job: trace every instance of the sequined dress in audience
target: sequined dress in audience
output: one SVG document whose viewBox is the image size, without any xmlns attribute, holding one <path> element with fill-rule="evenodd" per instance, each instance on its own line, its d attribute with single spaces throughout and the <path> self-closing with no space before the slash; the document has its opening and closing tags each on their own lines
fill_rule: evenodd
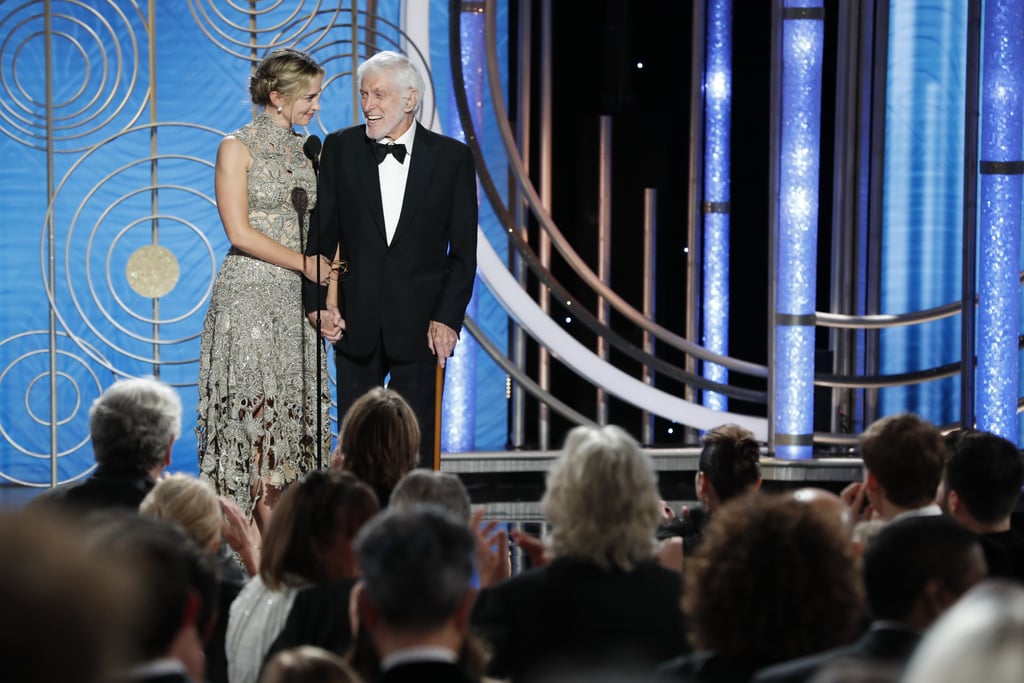
<svg viewBox="0 0 1024 683">
<path fill-rule="evenodd" d="M 330 393 L 328 381 L 322 381 L 322 395 L 316 396 L 317 335 L 305 317 L 301 302 L 301 274 L 254 258 L 233 247 L 226 256 L 215 281 L 201 339 L 197 433 L 200 476 L 216 485 L 218 493 L 235 498 L 245 514 L 251 515 L 260 478 L 278 489 L 316 466 L 317 412 L 322 420 L 323 454 L 330 453 Z M 252 158 L 247 181 L 250 226 L 291 249 L 304 251 L 309 212 L 316 202 L 316 177 L 302 150 L 304 138 L 273 122 L 270 116 L 262 113 L 251 123 L 232 134 L 247 147 Z M 305 192 L 308 205 L 301 222 L 292 197 L 296 187 Z M 321 374 L 327 379 L 326 354 L 321 354 Z"/>
</svg>

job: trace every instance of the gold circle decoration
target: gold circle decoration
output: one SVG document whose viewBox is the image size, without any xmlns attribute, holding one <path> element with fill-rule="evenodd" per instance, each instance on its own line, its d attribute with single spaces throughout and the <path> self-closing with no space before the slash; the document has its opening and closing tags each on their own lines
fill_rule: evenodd
<svg viewBox="0 0 1024 683">
<path fill-rule="evenodd" d="M 173 290 L 179 280 L 179 265 L 177 259 L 171 251 L 159 245 L 151 244 L 138 248 L 129 258 L 126 265 L 126 279 L 133 290 L 142 296 L 150 298 L 160 298 Z"/>
</svg>

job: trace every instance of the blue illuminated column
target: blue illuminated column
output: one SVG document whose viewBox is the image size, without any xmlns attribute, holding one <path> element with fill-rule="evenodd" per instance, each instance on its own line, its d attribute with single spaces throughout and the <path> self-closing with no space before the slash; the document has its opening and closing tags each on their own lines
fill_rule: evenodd
<svg viewBox="0 0 1024 683">
<path fill-rule="evenodd" d="M 1019 278 L 1020 266 L 1020 234 L 1022 227 L 1022 181 L 1024 174 L 1024 0 L 986 0 L 984 7 L 983 59 L 981 93 L 980 147 L 978 323 L 976 416 L 978 429 L 995 433 L 1016 442 L 1018 438 L 1016 411 L 1018 394 L 1020 311 Z"/>
<path fill-rule="evenodd" d="M 813 418 L 814 328 L 820 148 L 820 121 L 824 20 L 823 0 L 786 0 L 783 5 L 781 35 L 781 82 L 777 212 L 774 377 L 774 433 L 775 457 L 788 459 L 809 458 L 813 455 Z"/>
<path fill-rule="evenodd" d="M 730 205 L 730 162 L 732 14 L 732 0 L 709 0 L 707 7 L 704 95 L 705 111 L 704 176 L 703 184 L 704 202 L 702 316 L 703 320 L 702 343 L 708 349 L 723 355 L 728 355 Z M 721 384 L 728 383 L 726 367 L 705 361 L 701 370 L 704 377 Z M 717 410 L 727 410 L 727 398 L 718 392 L 704 391 L 702 398 L 703 404 Z"/>
<path fill-rule="evenodd" d="M 476 357 L 479 344 L 464 330 L 455 348 L 455 356 L 447 363 L 442 410 L 441 448 L 443 452 L 462 452 L 475 450 L 476 414 Z M 485 19 L 483 3 L 464 3 L 459 17 L 461 24 L 462 71 L 465 77 L 466 94 L 476 130 L 482 130 L 482 113 L 484 93 L 485 41 Z M 457 108 L 452 103 L 446 131 L 462 131 Z M 466 312 L 467 317 L 477 319 L 477 285 Z"/>
</svg>

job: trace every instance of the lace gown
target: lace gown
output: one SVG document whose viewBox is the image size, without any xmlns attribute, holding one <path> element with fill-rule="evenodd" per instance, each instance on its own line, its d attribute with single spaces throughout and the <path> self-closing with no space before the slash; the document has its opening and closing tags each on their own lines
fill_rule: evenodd
<svg viewBox="0 0 1024 683">
<path fill-rule="evenodd" d="M 249 256 L 232 246 L 226 256 L 215 281 L 201 339 L 197 436 L 200 477 L 213 483 L 220 494 L 235 498 L 245 514 L 250 515 L 261 480 L 278 489 L 316 466 L 316 421 L 319 410 L 323 435 L 322 454 L 326 462 L 330 452 L 330 394 L 325 352 L 321 353 L 322 395 L 316 396 L 317 335 L 305 317 L 301 301 L 301 274 Z M 310 209 L 316 203 L 316 178 L 302 150 L 303 138 L 278 125 L 265 113 L 232 135 L 246 145 L 253 160 L 247 175 L 250 226 L 295 251 L 304 249 L 309 215 L 307 208 L 301 227 L 292 197 L 294 187 L 305 191 Z"/>
</svg>

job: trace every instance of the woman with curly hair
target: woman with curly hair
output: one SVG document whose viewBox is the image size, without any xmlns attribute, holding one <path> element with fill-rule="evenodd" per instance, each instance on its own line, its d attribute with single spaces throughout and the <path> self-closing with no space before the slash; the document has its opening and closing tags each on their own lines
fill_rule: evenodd
<svg viewBox="0 0 1024 683">
<path fill-rule="evenodd" d="M 856 634 L 863 611 L 863 591 L 847 529 L 841 518 L 793 496 L 776 495 L 731 502 L 717 511 L 698 550 L 686 562 L 683 605 L 696 653 L 665 664 L 660 671 L 670 679 L 694 683 L 715 682 L 744 683 L 761 667 L 848 643 Z"/>
</svg>

